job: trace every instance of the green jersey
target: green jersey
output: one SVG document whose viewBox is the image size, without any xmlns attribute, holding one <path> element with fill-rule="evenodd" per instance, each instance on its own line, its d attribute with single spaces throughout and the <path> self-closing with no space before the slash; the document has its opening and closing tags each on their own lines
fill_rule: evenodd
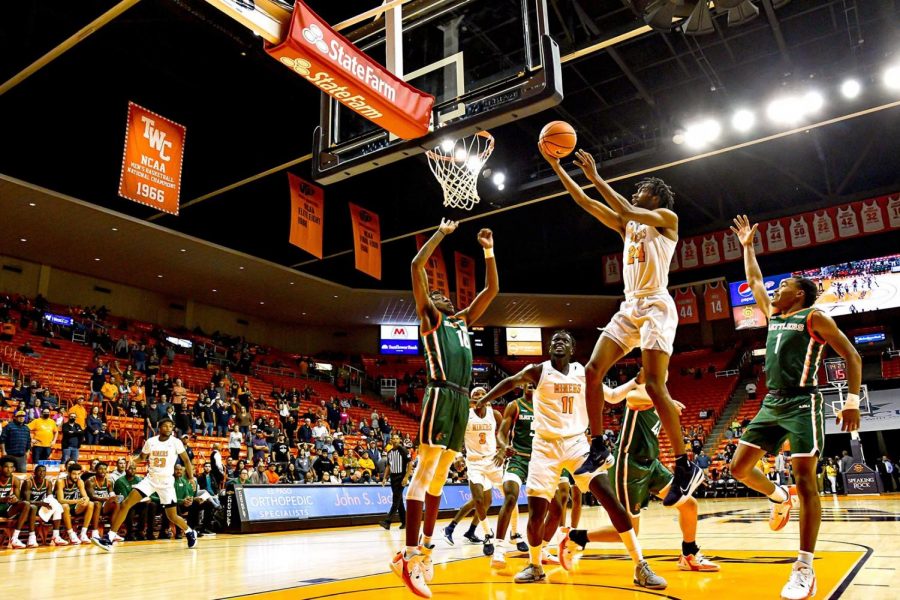
<svg viewBox="0 0 900 600">
<path fill-rule="evenodd" d="M 125 497 L 129 495 L 135 485 L 141 482 L 142 478 L 139 476 L 135 475 L 133 479 L 128 479 L 130 478 L 126 475 L 117 479 L 114 485 L 114 490 L 116 494 Z"/>
<path fill-rule="evenodd" d="M 809 321 L 812 312 L 819 309 L 809 307 L 787 315 L 772 315 L 769 321 L 766 345 L 766 356 L 765 365 L 768 389 L 786 390 L 817 386 L 817 373 L 824 350 L 825 343 L 812 332 Z"/>
<path fill-rule="evenodd" d="M 622 428 L 619 438 L 619 446 L 618 451 L 640 460 L 651 460 L 658 459 L 660 450 L 658 437 L 661 429 L 661 422 L 655 409 L 651 408 L 644 410 L 637 411 L 626 407 Z"/>
<path fill-rule="evenodd" d="M 175 479 L 174 485 L 176 494 L 176 498 L 178 502 L 181 502 L 188 497 L 194 497 L 195 494 L 193 486 L 186 476 L 184 476 Z"/>
<path fill-rule="evenodd" d="M 465 320 L 454 316 L 447 316 L 441 313 L 439 323 L 430 331 L 422 333 L 423 347 L 425 352 L 426 372 L 429 381 L 446 381 L 461 387 L 468 389 L 471 381 L 472 367 L 472 355 L 469 337 Z"/>
<path fill-rule="evenodd" d="M 534 434 L 532 427 L 534 416 L 533 406 L 526 403 L 524 398 L 517 398 L 515 401 L 517 409 L 512 428 L 512 447 L 517 454 L 524 456 L 530 456 L 532 449 L 532 445 Z"/>
</svg>

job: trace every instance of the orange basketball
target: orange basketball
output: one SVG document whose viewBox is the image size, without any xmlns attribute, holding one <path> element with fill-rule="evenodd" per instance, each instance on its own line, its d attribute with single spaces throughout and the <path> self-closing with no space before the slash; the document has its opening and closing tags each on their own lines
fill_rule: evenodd
<svg viewBox="0 0 900 600">
<path fill-rule="evenodd" d="M 539 143 L 546 153 L 557 158 L 562 158 L 569 155 L 574 149 L 577 143 L 577 136 L 573 127 L 565 121 L 553 121 L 545 125 L 541 131 L 539 139 Z"/>
</svg>

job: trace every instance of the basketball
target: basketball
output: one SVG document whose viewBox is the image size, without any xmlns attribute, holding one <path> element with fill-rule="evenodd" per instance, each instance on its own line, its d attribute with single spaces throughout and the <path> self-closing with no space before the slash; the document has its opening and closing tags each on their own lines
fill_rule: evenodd
<svg viewBox="0 0 900 600">
<path fill-rule="evenodd" d="M 540 133 L 539 140 L 540 145 L 546 153 L 557 158 L 562 158 L 569 155 L 574 149 L 577 143 L 577 135 L 574 129 L 569 123 L 562 121 L 552 121 L 544 126 Z"/>
</svg>

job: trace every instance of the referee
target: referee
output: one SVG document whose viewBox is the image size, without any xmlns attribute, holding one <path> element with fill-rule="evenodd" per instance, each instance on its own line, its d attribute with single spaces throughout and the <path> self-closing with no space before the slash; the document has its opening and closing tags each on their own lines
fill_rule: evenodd
<svg viewBox="0 0 900 600">
<path fill-rule="evenodd" d="M 387 461 L 382 480 L 383 487 L 389 478 L 392 490 L 392 504 L 389 512 L 384 520 L 378 523 L 386 530 L 390 529 L 391 522 L 394 514 L 399 511 L 400 529 L 404 529 L 406 522 L 406 511 L 403 501 L 403 489 L 408 483 L 411 464 L 409 451 L 403 446 L 399 437 L 395 435 L 391 440 L 392 449 L 387 454 Z"/>
</svg>

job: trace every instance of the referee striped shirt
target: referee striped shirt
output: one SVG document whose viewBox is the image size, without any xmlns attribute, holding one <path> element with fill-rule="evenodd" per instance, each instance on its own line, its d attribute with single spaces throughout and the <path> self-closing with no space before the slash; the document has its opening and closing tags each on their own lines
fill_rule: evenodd
<svg viewBox="0 0 900 600">
<path fill-rule="evenodd" d="M 400 447 L 394 447 L 387 455 L 388 461 L 390 468 L 390 473 L 393 475 L 404 475 L 406 471 L 406 467 L 409 459 L 408 455 L 404 449 Z"/>
</svg>

